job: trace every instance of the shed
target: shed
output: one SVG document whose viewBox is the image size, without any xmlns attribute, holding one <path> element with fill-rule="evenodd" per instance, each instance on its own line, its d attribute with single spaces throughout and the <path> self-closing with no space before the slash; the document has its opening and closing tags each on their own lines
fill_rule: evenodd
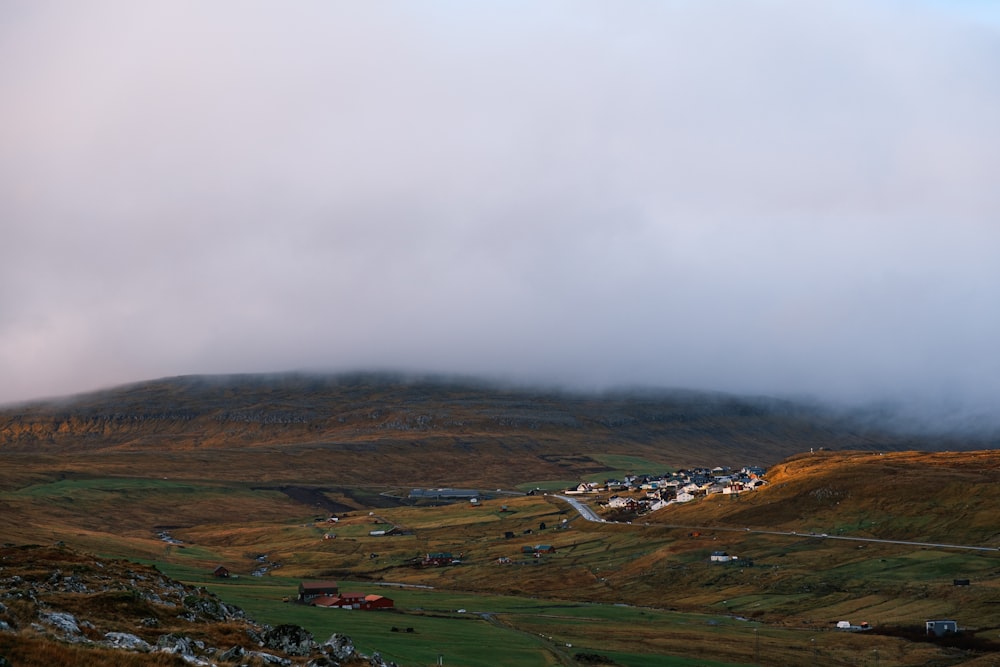
<svg viewBox="0 0 1000 667">
<path fill-rule="evenodd" d="M 953 620 L 927 620 L 925 626 L 927 635 L 939 637 L 957 633 L 958 629 L 957 622 Z"/>
<path fill-rule="evenodd" d="M 219 578 L 226 578 L 230 577 L 230 573 L 228 569 L 221 565 L 213 571 L 213 576 Z"/>
</svg>

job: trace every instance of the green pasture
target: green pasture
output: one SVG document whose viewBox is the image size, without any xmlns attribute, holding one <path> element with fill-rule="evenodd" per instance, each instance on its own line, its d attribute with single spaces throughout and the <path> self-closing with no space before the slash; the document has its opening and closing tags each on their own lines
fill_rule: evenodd
<svg viewBox="0 0 1000 667">
<path fill-rule="evenodd" d="M 738 625 L 733 619 L 676 613 L 625 606 L 552 601 L 516 596 L 484 595 L 407 587 L 375 585 L 371 582 L 339 581 L 340 589 L 381 594 L 394 600 L 395 611 L 365 612 L 318 608 L 283 602 L 283 598 L 294 600 L 300 579 L 272 576 L 217 580 L 201 570 L 175 563 L 156 563 L 162 573 L 190 584 L 204 586 L 228 603 L 239 606 L 257 621 L 273 625 L 292 623 L 307 628 L 320 642 L 336 632 L 350 636 L 360 651 L 370 654 L 375 651 L 404 667 L 435 664 L 441 654 L 445 664 L 490 667 L 501 663 L 541 667 L 560 664 L 554 652 L 572 656 L 575 652 L 611 654 L 604 650 L 600 639 L 602 632 L 631 633 L 638 625 L 657 633 L 661 627 L 675 626 L 689 629 L 717 626 L 708 630 L 717 633 L 721 627 Z M 725 663 L 617 650 L 612 654 L 615 661 L 627 667 L 653 666 L 680 667 L 699 665 L 723 667 Z"/>
</svg>

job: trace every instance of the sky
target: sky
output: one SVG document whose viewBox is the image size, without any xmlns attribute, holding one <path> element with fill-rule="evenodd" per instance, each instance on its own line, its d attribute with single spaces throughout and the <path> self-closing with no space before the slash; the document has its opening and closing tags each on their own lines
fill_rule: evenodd
<svg viewBox="0 0 1000 667">
<path fill-rule="evenodd" d="M 677 387 L 780 396 L 808 396 L 839 403 L 900 402 L 937 415 L 1000 419 L 1000 9 L 983 1 L 544 2 L 358 2 L 233 0 L 148 2 L 0 0 L 0 403 L 59 396 L 164 376 L 244 372 L 390 370 L 443 373 L 588 389 L 628 386 Z"/>
</svg>

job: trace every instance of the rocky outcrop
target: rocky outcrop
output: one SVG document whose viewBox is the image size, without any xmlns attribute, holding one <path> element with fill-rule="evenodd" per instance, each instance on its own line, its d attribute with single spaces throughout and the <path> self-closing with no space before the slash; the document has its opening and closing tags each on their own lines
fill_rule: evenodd
<svg viewBox="0 0 1000 667">
<path fill-rule="evenodd" d="M 82 638 L 81 631 L 76 618 L 72 614 L 59 612 L 51 612 L 49 613 L 40 613 L 40 617 L 43 622 L 51 626 L 65 638 L 72 641 L 76 641 Z"/>
<path fill-rule="evenodd" d="M 293 624 L 270 626 L 254 622 L 241 609 L 225 603 L 203 588 L 189 587 L 163 576 L 154 569 L 122 561 L 103 560 L 62 547 L 6 547 L 0 547 L 0 629 L 9 644 L 22 632 L 54 642 L 104 647 L 134 653 L 175 655 L 190 665 L 258 664 L 288 667 L 294 664 L 318 667 L 392 666 L 376 654 L 370 657 L 357 652 L 350 638 L 336 633 L 320 646 L 308 630 Z M 232 640 L 234 628 L 242 632 L 243 640 L 227 648 L 218 646 L 220 636 Z"/>
<path fill-rule="evenodd" d="M 134 634 L 122 632 L 109 632 L 105 634 L 105 643 L 111 647 L 140 652 L 148 652 L 153 649 L 150 644 Z"/>
<path fill-rule="evenodd" d="M 306 656 L 316 651 L 318 646 L 312 634 L 299 626 L 290 624 L 284 624 L 267 630 L 263 637 L 263 647 L 270 649 L 278 650 L 289 655 L 300 656 Z"/>
<path fill-rule="evenodd" d="M 322 648 L 325 653 L 337 660 L 347 660 L 354 657 L 356 654 L 355 646 L 351 638 L 345 635 L 335 633 L 323 644 Z"/>
</svg>

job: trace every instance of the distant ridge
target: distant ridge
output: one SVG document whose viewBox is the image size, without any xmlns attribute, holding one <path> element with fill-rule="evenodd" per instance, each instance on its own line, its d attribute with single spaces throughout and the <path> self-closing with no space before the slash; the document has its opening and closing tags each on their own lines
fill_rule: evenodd
<svg viewBox="0 0 1000 667">
<path fill-rule="evenodd" d="M 379 479 L 398 469 L 414 470 L 414 457 L 421 460 L 417 469 L 439 462 L 471 461 L 481 473 L 517 468 L 520 475 L 564 473 L 572 475 L 601 469 L 595 461 L 582 466 L 558 457 L 618 454 L 678 465 L 721 465 L 769 464 L 810 449 L 932 450 L 981 449 L 994 444 L 982 439 L 906 436 L 842 417 L 814 406 L 767 398 L 679 390 L 627 389 L 590 394 L 510 385 L 467 378 L 379 373 L 323 374 L 291 373 L 173 377 L 141 382 L 56 400 L 40 401 L 0 409 L 0 450 L 9 452 L 52 453 L 142 452 L 146 454 L 217 450 L 322 451 L 322 461 L 378 454 L 380 473 L 365 468 L 364 476 Z M 349 467 L 361 474 L 361 465 L 353 459 Z"/>
</svg>

